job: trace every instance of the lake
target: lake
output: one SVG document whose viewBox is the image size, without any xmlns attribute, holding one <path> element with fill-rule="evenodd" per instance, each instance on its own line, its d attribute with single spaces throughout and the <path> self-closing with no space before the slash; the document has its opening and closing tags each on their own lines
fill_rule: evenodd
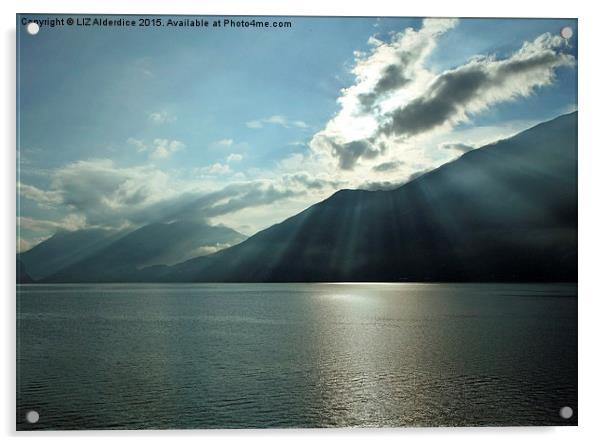
<svg viewBox="0 0 602 445">
<path fill-rule="evenodd" d="M 197 428 L 462 426 L 473 425 L 575 425 L 577 421 L 577 284 L 363 284 L 180 284 L 20 285 L 17 290 L 17 429 L 82 429 Z M 25 422 L 25 412 L 36 409 L 41 417 L 36 425 Z M 562 406 L 571 406 L 575 414 L 567 421 L 558 415 Z"/>
</svg>

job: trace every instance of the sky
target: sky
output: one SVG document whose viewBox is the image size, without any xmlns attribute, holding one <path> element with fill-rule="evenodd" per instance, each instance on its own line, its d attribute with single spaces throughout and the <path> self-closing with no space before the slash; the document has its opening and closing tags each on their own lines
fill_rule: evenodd
<svg viewBox="0 0 602 445">
<path fill-rule="evenodd" d="M 261 20 L 291 21 L 291 28 L 91 27 L 44 27 L 33 37 L 18 26 L 18 130 L 18 251 L 25 251 L 60 230 L 101 229 L 133 229 L 149 223 L 188 219 L 228 226 L 248 236 L 285 219 L 343 189 L 391 189 L 487 143 L 511 136 L 538 123 L 576 110 L 577 22 L 572 19 L 477 19 L 254 17 Z M 573 30 L 570 39 L 560 36 L 564 26 Z M 25 16 L 33 20 L 48 16 Z M 205 17 L 211 22 L 223 17 Z"/>
</svg>

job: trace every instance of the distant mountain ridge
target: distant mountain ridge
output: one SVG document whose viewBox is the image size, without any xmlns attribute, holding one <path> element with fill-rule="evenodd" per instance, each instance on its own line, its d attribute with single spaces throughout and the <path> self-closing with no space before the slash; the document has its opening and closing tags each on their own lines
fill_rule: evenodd
<svg viewBox="0 0 602 445">
<path fill-rule="evenodd" d="M 132 231 L 113 231 L 96 229 L 82 230 L 70 232 L 61 231 L 28 251 L 17 255 L 19 270 L 28 271 L 19 278 L 18 282 L 40 281 L 45 282 L 84 282 L 129 281 L 139 279 L 140 270 L 152 265 L 170 265 L 204 254 L 208 254 L 243 241 L 247 237 L 227 227 L 209 225 L 203 222 L 177 221 L 170 223 L 152 223 Z"/>
<path fill-rule="evenodd" d="M 149 224 L 116 240 L 44 278 L 46 282 L 226 282 L 449 281 L 577 281 L 577 116 L 575 112 L 538 125 L 514 136 L 472 151 L 395 189 L 386 191 L 340 190 L 327 199 L 248 238 L 226 227 L 199 226 L 194 223 Z M 208 255 L 199 254 L 197 248 L 202 244 L 233 245 Z M 178 258 L 193 258 L 177 263 Z M 31 266 L 23 260 L 28 272 Z"/>
<path fill-rule="evenodd" d="M 243 235 L 225 226 L 212 226 L 202 222 L 179 221 L 170 223 L 155 223 L 144 226 L 125 235 L 102 249 L 80 261 L 69 266 L 46 278 L 47 282 L 112 282 L 145 281 L 140 271 L 149 266 L 170 264 L 200 255 L 203 249 L 220 248 L 238 243 L 247 238 Z"/>
<path fill-rule="evenodd" d="M 577 116 L 575 112 L 538 125 L 515 136 L 472 151 L 394 190 L 384 191 L 341 190 L 327 199 L 284 221 L 258 233 L 240 244 L 212 255 L 187 261 L 172 267 L 152 270 L 154 281 L 243 282 L 379 281 L 577 281 Z"/>
<path fill-rule="evenodd" d="M 16 255 L 21 262 L 33 279 L 41 279 L 49 276 L 64 268 L 69 266 L 104 248 L 124 234 L 124 232 L 99 229 L 87 229 L 74 231 L 61 231 L 27 251 Z"/>
</svg>

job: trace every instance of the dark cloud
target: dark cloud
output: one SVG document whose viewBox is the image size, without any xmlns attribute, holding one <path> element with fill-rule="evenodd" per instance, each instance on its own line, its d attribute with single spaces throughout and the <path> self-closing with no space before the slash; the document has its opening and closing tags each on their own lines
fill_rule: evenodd
<svg viewBox="0 0 602 445">
<path fill-rule="evenodd" d="M 400 57 L 400 64 L 392 64 L 387 66 L 383 71 L 380 78 L 374 87 L 373 92 L 358 95 L 358 99 L 362 105 L 365 111 L 370 111 L 374 106 L 376 101 L 383 96 L 391 92 L 408 84 L 411 80 L 405 72 L 407 65 L 412 62 L 402 60 L 410 58 L 405 54 Z"/>
<path fill-rule="evenodd" d="M 304 192 L 289 189 L 276 187 L 274 184 L 267 184 L 264 182 L 250 182 L 229 185 L 220 190 L 206 194 L 185 205 L 175 213 L 169 216 L 172 220 L 195 220 L 215 217 L 242 210 L 246 208 L 254 207 L 271 204 L 277 201 L 298 195 Z"/>
<path fill-rule="evenodd" d="M 271 204 L 277 201 L 294 196 L 300 193 L 292 190 L 279 190 L 271 184 L 268 188 L 262 189 L 245 186 L 246 191 L 227 198 L 225 202 L 213 205 L 213 206 L 203 209 L 204 216 L 209 217 L 219 216 L 248 208 Z"/>
<path fill-rule="evenodd" d="M 388 44 L 380 44 L 369 57 L 360 61 L 354 70 L 360 80 L 358 85 L 365 86 L 360 94 L 354 93 L 354 87 L 345 90 L 345 94 L 356 94 L 357 101 L 348 101 L 344 103 L 356 104 L 356 110 L 347 110 L 341 123 L 334 120 L 333 128 L 353 125 L 353 116 L 369 114 L 375 119 L 377 128 L 367 139 L 344 143 L 339 142 L 339 136 L 333 130 L 332 135 L 324 134 L 320 137 L 330 139 L 331 154 L 337 159 L 341 169 L 350 170 L 362 159 L 373 159 L 385 152 L 384 146 L 394 146 L 405 139 L 424 134 L 442 127 L 452 127 L 497 104 L 529 96 L 536 89 L 553 83 L 557 67 L 575 65 L 574 56 L 562 51 L 567 42 L 559 36 L 546 33 L 529 42 L 525 42 L 521 48 L 504 59 L 498 59 L 493 56 L 478 56 L 455 68 L 436 75 L 429 73 L 423 65 L 424 59 L 436 45 L 437 36 L 451 25 L 445 22 L 424 22 L 423 29 L 429 30 L 417 33 L 410 31 Z M 381 100 L 397 94 L 403 95 L 408 90 L 414 98 L 385 114 L 379 107 Z M 411 88 L 417 81 L 428 85 L 416 97 Z M 312 148 L 318 151 L 325 147 L 320 138 L 312 140 Z M 470 147 L 459 144 L 454 149 L 466 152 Z M 371 82 L 362 84 L 369 77 Z M 382 65 L 379 71 L 374 68 Z M 339 133 L 346 134 L 343 128 Z"/>
<path fill-rule="evenodd" d="M 422 60 L 432 51 L 439 36 L 451 27 L 455 26 L 456 21 L 448 19 L 427 19 L 420 30 L 407 29 L 403 32 L 397 34 L 390 43 L 384 43 L 374 39 L 378 44 L 371 55 L 380 61 L 384 59 L 389 62 L 379 72 L 379 76 L 370 92 L 357 95 L 364 112 L 371 112 L 380 100 L 386 98 L 396 91 L 411 83 L 416 75 L 416 71 L 420 66 Z"/>
<path fill-rule="evenodd" d="M 321 190 L 327 188 L 337 188 L 342 184 L 338 181 L 331 180 L 320 178 L 312 177 L 306 172 L 302 172 L 292 175 L 288 175 L 284 177 L 285 181 L 286 181 L 298 184 L 308 189 L 317 190 Z"/>
<path fill-rule="evenodd" d="M 400 63 L 388 65 L 381 74 L 381 77 L 375 85 L 374 92 L 378 95 L 389 92 L 404 86 L 411 81 L 404 71 L 404 67 L 413 64 L 415 59 L 417 59 L 417 55 L 413 55 L 405 53 L 400 56 Z"/>
<path fill-rule="evenodd" d="M 494 82 L 501 82 L 505 80 L 504 77 L 526 74 L 536 69 L 552 67 L 558 64 L 560 54 L 550 49 L 542 51 L 540 54 L 534 54 L 528 57 L 514 60 L 510 60 L 505 63 L 500 64 L 497 74 L 492 80 Z"/>
<path fill-rule="evenodd" d="M 338 158 L 339 166 L 342 170 L 352 170 L 359 158 L 372 159 L 378 156 L 381 152 L 380 148 L 371 141 L 369 140 L 358 140 L 347 143 L 341 144 L 331 140 L 330 143 L 333 155 Z"/>
<path fill-rule="evenodd" d="M 446 123 L 451 117 L 461 111 L 468 101 L 479 94 L 480 90 L 487 82 L 487 75 L 477 67 L 471 67 L 455 72 L 450 72 L 442 75 L 436 80 L 427 93 L 411 102 L 406 106 L 395 110 L 391 115 L 391 121 L 382 127 L 381 131 L 387 135 L 392 134 L 406 136 L 411 136 L 425 132 Z"/>
<path fill-rule="evenodd" d="M 451 123 L 469 113 L 478 111 L 485 108 L 491 104 L 529 94 L 533 88 L 551 83 L 556 67 L 572 63 L 572 56 L 557 52 L 539 41 L 540 45 L 533 44 L 529 51 L 520 51 L 507 59 L 495 60 L 488 58 L 480 58 L 460 67 L 442 74 L 434 81 L 424 94 L 412 101 L 407 105 L 392 112 L 389 117 L 389 122 L 382 126 L 380 131 L 386 135 L 411 136 L 429 131 L 447 123 Z"/>
<path fill-rule="evenodd" d="M 373 171 L 378 172 L 385 172 L 397 170 L 400 166 L 404 164 L 402 161 L 388 161 L 390 162 L 385 162 L 377 165 L 372 168 Z"/>
<path fill-rule="evenodd" d="M 449 150 L 458 151 L 462 153 L 465 153 L 471 151 L 477 147 L 474 147 L 474 146 L 458 142 L 454 142 L 450 143 L 446 143 L 439 145 L 439 148 L 445 150 Z"/>
</svg>

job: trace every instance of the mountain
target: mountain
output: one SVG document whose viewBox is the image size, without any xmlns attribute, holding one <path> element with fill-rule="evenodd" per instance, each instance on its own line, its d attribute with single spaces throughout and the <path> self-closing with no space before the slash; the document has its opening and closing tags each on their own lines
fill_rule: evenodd
<svg viewBox="0 0 602 445">
<path fill-rule="evenodd" d="M 357 281 L 577 281 L 577 116 L 576 112 L 538 125 L 515 136 L 469 152 L 457 159 L 417 178 L 394 190 L 384 191 L 343 190 L 298 214 L 255 235 L 234 247 L 170 267 L 153 268 L 146 271 L 157 281 L 264 282 Z"/>
<path fill-rule="evenodd" d="M 58 271 L 79 261 L 105 247 L 112 242 L 123 233 L 115 231 L 96 229 L 68 231 L 61 231 L 29 250 L 16 255 L 33 279 L 41 279 L 52 275 Z"/>
<path fill-rule="evenodd" d="M 16 282 L 19 284 L 25 284 L 32 283 L 36 282 L 32 278 L 28 273 L 25 266 L 21 260 L 17 257 L 16 264 Z"/>
<path fill-rule="evenodd" d="M 203 254 L 207 254 L 243 241 L 245 236 L 229 228 L 221 226 L 211 226 L 205 223 L 185 221 L 168 223 L 155 223 L 144 226 L 123 236 L 91 255 L 57 272 L 45 280 L 51 282 L 102 282 L 143 281 L 152 280 L 153 276 L 148 266 L 174 264 Z M 148 276 L 141 274 L 144 268 Z"/>
</svg>

